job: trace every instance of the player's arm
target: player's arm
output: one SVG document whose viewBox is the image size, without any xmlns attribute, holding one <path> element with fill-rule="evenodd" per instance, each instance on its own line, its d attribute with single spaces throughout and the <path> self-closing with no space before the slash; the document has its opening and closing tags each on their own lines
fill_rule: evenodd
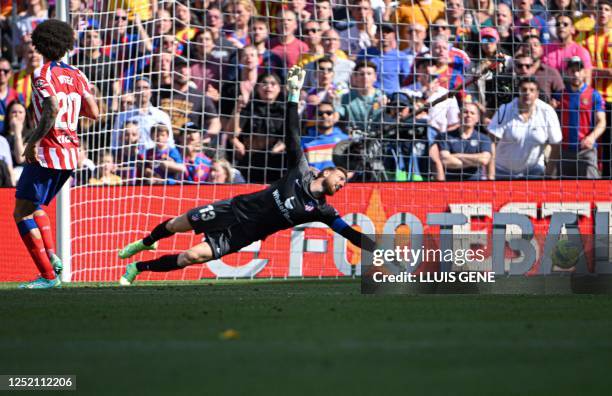
<svg viewBox="0 0 612 396">
<path fill-rule="evenodd" d="M 38 144 L 54 125 L 59 109 L 57 98 L 54 96 L 49 96 L 43 99 L 41 116 L 38 124 L 27 139 L 27 144 L 24 151 L 24 155 L 27 163 L 32 163 L 37 161 L 36 154 Z"/>
<path fill-rule="evenodd" d="M 100 115 L 98 106 L 94 95 L 90 95 L 85 97 L 85 101 L 82 107 L 81 111 L 81 115 L 93 120 L 97 121 Z"/>
<path fill-rule="evenodd" d="M 285 139 L 285 144 L 287 152 L 288 162 L 288 168 L 303 167 L 307 170 L 309 165 L 306 160 L 301 146 L 300 129 L 300 125 L 298 111 L 298 104 L 300 99 L 301 91 L 305 75 L 305 71 L 295 65 L 289 70 L 287 79 L 288 97 L 288 101 L 286 111 L 285 124 L 286 128 Z"/>
<path fill-rule="evenodd" d="M 358 231 L 349 226 L 341 217 L 337 216 L 331 221 L 327 222 L 330 227 L 337 233 L 341 235 L 355 245 L 365 250 L 369 251 L 373 251 L 376 245 L 375 241 Z"/>
</svg>

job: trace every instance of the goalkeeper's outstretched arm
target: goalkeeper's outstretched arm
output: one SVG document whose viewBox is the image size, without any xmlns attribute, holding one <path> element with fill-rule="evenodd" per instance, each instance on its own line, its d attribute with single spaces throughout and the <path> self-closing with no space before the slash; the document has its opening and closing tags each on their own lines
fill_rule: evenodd
<svg viewBox="0 0 612 396">
<path fill-rule="evenodd" d="M 338 216 L 329 226 L 336 232 L 351 242 L 355 245 L 363 249 L 371 252 L 371 251 L 375 250 L 376 242 L 366 235 L 354 229 Z"/>
<path fill-rule="evenodd" d="M 286 110 L 285 125 L 286 129 L 285 138 L 285 142 L 288 160 L 288 168 L 292 168 L 302 166 L 306 172 L 308 165 L 301 147 L 300 132 L 300 125 L 298 111 L 298 104 L 305 74 L 304 70 L 294 65 L 289 71 L 287 79 L 288 101 Z"/>
</svg>

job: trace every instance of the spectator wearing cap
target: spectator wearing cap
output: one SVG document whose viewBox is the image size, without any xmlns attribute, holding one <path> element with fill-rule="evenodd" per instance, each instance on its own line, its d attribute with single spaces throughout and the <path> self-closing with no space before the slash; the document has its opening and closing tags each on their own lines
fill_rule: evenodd
<svg viewBox="0 0 612 396">
<path fill-rule="evenodd" d="M 385 103 L 385 97 L 383 92 L 375 86 L 377 79 L 377 69 L 376 65 L 369 61 L 362 60 L 357 63 L 355 67 L 355 72 L 352 77 L 351 85 L 352 89 L 341 97 L 340 104 L 336 109 L 340 116 L 344 129 L 354 129 L 363 131 L 367 131 Z"/>
<path fill-rule="evenodd" d="M 414 65 L 414 61 L 417 56 L 428 52 L 429 48 L 425 44 L 425 38 L 427 37 L 427 33 L 425 27 L 417 23 L 412 23 L 407 29 L 408 36 L 407 41 L 408 45 L 404 51 L 407 57 L 409 66 L 411 71 L 413 72 Z"/>
<path fill-rule="evenodd" d="M 348 5 L 352 25 L 348 28 L 340 32 L 341 42 L 341 49 L 347 53 L 351 59 L 355 59 L 361 51 L 366 49 L 371 46 L 375 39 L 377 34 L 377 27 L 375 23 L 374 16 L 370 0 L 358 0 Z"/>
<path fill-rule="evenodd" d="M 548 43 L 550 39 L 547 22 L 540 15 L 536 15 L 531 11 L 535 0 L 513 0 L 515 13 L 513 24 L 514 25 L 515 33 L 518 37 L 523 37 L 524 35 L 531 34 L 536 31 L 543 43 Z"/>
<path fill-rule="evenodd" d="M 495 160 L 496 166 L 496 179 L 528 179 L 541 178 L 555 173 L 559 154 L 559 145 L 562 140 L 562 133 L 557 115 L 552 107 L 538 98 L 539 94 L 539 87 L 537 81 L 534 77 L 521 78 L 519 85 L 519 97 L 501 106 L 494 115 L 488 127 L 489 132 L 497 139 Z M 545 154 L 548 150 L 546 146 L 550 146 L 550 158 L 545 162 Z"/>
<path fill-rule="evenodd" d="M 589 85 L 591 82 L 591 72 L 592 66 L 589 52 L 583 47 L 574 42 L 573 35 L 575 32 L 571 15 L 567 13 L 563 13 L 556 16 L 557 28 L 558 42 L 548 44 L 544 48 L 544 54 L 542 58 L 542 62 L 557 70 L 563 75 L 568 59 L 576 56 L 580 58 L 586 70 L 586 80 Z"/>
<path fill-rule="evenodd" d="M 445 8 L 445 3 L 440 0 L 409 0 L 407 1 L 401 1 L 399 6 L 390 16 L 390 22 L 394 23 L 400 26 L 400 49 L 405 50 L 408 46 L 409 37 L 408 28 L 411 24 L 417 23 L 428 30 L 430 23 L 444 16 Z"/>
<path fill-rule="evenodd" d="M 586 83 L 586 71 L 582 60 L 578 57 L 571 57 L 566 68 L 566 88 L 561 97 L 559 111 L 563 135 L 563 141 L 561 153 L 560 173 L 563 178 L 581 178 L 596 179 L 600 177 L 598 166 L 598 157 L 596 145 L 597 140 L 604 134 L 606 127 L 605 106 L 600 93 Z"/>
<path fill-rule="evenodd" d="M 152 139 L 151 134 L 151 128 L 157 124 L 164 124 L 169 130 L 169 136 L 168 145 L 174 148 L 174 140 L 172 130 L 172 125 L 170 117 L 167 113 L 152 105 L 151 100 L 152 96 L 151 87 L 151 82 L 147 78 L 139 77 L 136 81 L 134 90 L 135 106 L 133 109 L 117 114 L 113 126 L 114 128 L 111 135 L 111 148 L 115 150 L 120 148 L 122 143 L 122 137 L 126 121 L 133 121 L 138 125 L 140 132 L 140 141 L 146 150 L 155 147 L 155 143 Z"/>
<path fill-rule="evenodd" d="M 542 62 L 543 48 L 538 35 L 531 35 L 526 38 L 514 60 L 513 66 L 515 74 L 519 77 L 529 77 L 533 76 L 537 81 L 540 88 L 540 98 L 554 107 L 558 104 L 557 100 L 559 95 L 564 89 L 564 84 L 560 73 L 555 69 L 547 65 Z M 515 93 L 518 93 L 518 89 L 514 89 Z"/>
<path fill-rule="evenodd" d="M 481 109 L 483 113 L 483 123 L 487 124 L 493 114 L 501 104 L 509 102 L 513 96 L 513 85 L 511 68 L 512 58 L 508 55 L 502 52 L 498 45 L 500 38 L 496 29 L 492 27 L 485 27 L 480 30 L 480 44 L 478 48 L 478 56 L 471 65 L 468 74 L 480 77 L 472 87 L 466 87 L 474 95 L 473 100 L 482 105 Z"/>
<path fill-rule="evenodd" d="M 182 58 L 175 58 L 174 66 L 173 81 L 170 86 L 161 86 L 158 103 L 161 110 L 169 114 L 172 121 L 172 125 L 175 132 L 184 127 L 187 122 L 191 122 L 196 128 L 204 130 L 210 136 L 217 136 L 221 129 L 221 124 L 217 109 L 212 99 L 196 88 L 194 84 L 190 82 L 190 68 L 186 61 Z"/>
<path fill-rule="evenodd" d="M 340 37 L 337 31 L 331 29 L 322 33 L 322 44 L 325 56 L 332 60 L 334 68 L 334 72 L 333 81 L 335 85 L 341 89 L 347 88 L 356 63 L 347 58 L 346 54 L 340 49 Z M 306 74 L 304 86 L 308 88 L 316 86 L 317 82 L 317 61 L 310 61 L 305 67 Z"/>
<path fill-rule="evenodd" d="M 277 15 L 280 21 L 277 25 L 278 36 L 271 48 L 271 51 L 283 60 L 286 68 L 290 68 L 296 64 L 301 54 L 308 52 L 308 45 L 306 44 L 295 36 L 298 27 L 296 15 L 293 11 L 287 10 L 283 10 Z"/>
<path fill-rule="evenodd" d="M 382 89 L 382 91 L 389 94 L 400 90 L 400 83 L 410 74 L 409 65 L 407 56 L 398 49 L 396 31 L 395 26 L 391 24 L 383 24 L 381 27 L 381 36 L 377 47 L 370 47 L 360 52 L 358 56 L 358 60 L 368 60 L 376 65 L 378 77 L 376 87 Z"/>
<path fill-rule="evenodd" d="M 319 170 L 329 167 L 335 166 L 332 159 L 333 155 L 333 150 L 336 144 L 349 138 L 341 129 L 335 126 L 339 115 L 335 112 L 333 103 L 326 101 L 322 101 L 316 106 L 317 110 L 316 117 L 316 125 L 308 129 L 307 134 L 301 138 L 301 145 L 308 161 L 309 165 Z"/>
<path fill-rule="evenodd" d="M 598 6 L 598 11 L 597 18 L 594 30 L 584 41 L 584 45 L 590 54 L 593 65 L 592 73 L 593 87 L 601 93 L 605 103 L 607 116 L 606 124 L 609 129 L 612 124 L 612 44 L 612 5 L 611 0 L 600 0 Z M 603 175 L 609 177 L 612 173 L 612 156 L 610 144 L 612 133 L 605 133 L 602 138 L 602 158 L 604 162 Z"/>
<path fill-rule="evenodd" d="M 462 110 L 462 120 L 461 127 L 454 131 L 438 135 L 435 143 L 439 149 L 441 161 L 444 167 L 444 175 L 437 180 L 455 181 L 474 180 L 480 180 L 484 178 L 483 169 L 487 167 L 492 160 L 492 142 L 488 136 L 477 131 L 477 126 L 480 121 L 480 111 L 478 106 L 474 103 L 465 103 Z M 489 174 L 486 178 L 493 180 L 495 175 Z"/>
</svg>

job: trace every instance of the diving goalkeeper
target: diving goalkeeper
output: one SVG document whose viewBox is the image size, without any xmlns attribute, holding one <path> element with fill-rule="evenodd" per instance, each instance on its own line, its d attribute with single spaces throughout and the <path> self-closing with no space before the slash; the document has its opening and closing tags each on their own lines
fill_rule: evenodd
<svg viewBox="0 0 612 396">
<path fill-rule="evenodd" d="M 194 208 L 179 216 L 157 225 L 148 236 L 130 244 L 119 251 L 119 258 L 126 259 L 144 250 L 155 250 L 159 240 L 181 232 L 192 231 L 205 234 L 204 241 L 179 254 L 165 255 L 150 261 L 139 261 L 129 264 L 120 280 L 120 285 L 130 285 L 142 271 L 164 272 L 181 269 L 187 266 L 206 262 L 237 251 L 255 241 L 262 240 L 274 233 L 297 225 L 316 221 L 323 222 L 357 246 L 370 250 L 374 250 L 374 242 L 349 226 L 332 206 L 326 203 L 326 196 L 332 196 L 347 184 L 347 170 L 337 167 L 325 168 L 316 175 L 310 170 L 300 144 L 300 131 L 297 106 L 305 73 L 300 67 L 294 67 L 289 70 L 287 79 L 288 97 L 285 140 L 288 160 L 288 170 L 285 176 L 265 189 L 257 192 L 237 196 L 233 198 Z"/>
</svg>

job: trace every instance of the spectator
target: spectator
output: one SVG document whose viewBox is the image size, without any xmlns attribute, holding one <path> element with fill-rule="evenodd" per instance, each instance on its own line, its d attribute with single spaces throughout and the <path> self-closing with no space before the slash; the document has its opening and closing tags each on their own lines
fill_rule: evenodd
<svg viewBox="0 0 612 396">
<path fill-rule="evenodd" d="M 375 23 L 374 16 L 370 0 L 358 0 L 353 3 L 349 3 L 348 6 L 351 18 L 351 23 L 350 27 L 340 32 L 341 42 L 341 49 L 347 53 L 351 59 L 355 59 L 361 51 L 366 49 L 371 46 L 375 41 L 377 31 L 377 27 Z"/>
<path fill-rule="evenodd" d="M 315 15 L 314 19 L 318 21 L 320 26 L 321 31 L 327 31 L 333 27 L 333 14 L 332 5 L 330 0 L 320 0 L 315 2 L 315 7 L 314 9 Z"/>
<path fill-rule="evenodd" d="M 212 32 L 209 28 L 205 28 L 197 33 L 195 37 L 195 42 L 196 46 L 192 54 L 195 54 L 195 58 L 192 63 L 190 72 L 192 81 L 194 82 L 198 91 L 205 92 L 212 98 L 218 100 L 220 86 L 221 72 L 221 65 L 213 55 L 215 48 L 214 40 Z"/>
<path fill-rule="evenodd" d="M 223 31 L 224 24 L 221 11 L 216 5 L 211 5 L 206 11 L 206 27 L 209 28 L 213 35 L 215 47 L 212 54 L 219 64 L 228 64 L 236 55 L 236 47 L 226 37 L 224 30 Z"/>
<path fill-rule="evenodd" d="M 347 87 L 353 71 L 355 63 L 347 58 L 345 53 L 340 48 L 340 38 L 338 34 L 335 30 L 330 30 L 323 33 L 322 38 L 322 43 L 325 55 L 333 61 L 334 67 L 334 84 L 339 87 Z M 305 67 L 306 75 L 304 87 L 312 87 L 316 85 L 317 76 L 316 75 L 317 63 L 314 61 L 310 61 Z"/>
<path fill-rule="evenodd" d="M 281 90 L 280 80 L 275 74 L 263 74 L 258 77 L 254 99 L 244 105 L 242 100 L 238 101 L 234 115 L 229 124 L 229 129 L 234 135 L 232 141 L 235 159 L 237 160 L 238 168 L 250 183 L 268 183 L 280 178 L 283 165 L 282 154 L 285 150 L 284 139 L 284 116 L 285 108 L 284 101 L 280 98 Z"/>
<path fill-rule="evenodd" d="M 556 107 L 558 96 L 564 88 L 563 79 L 558 71 L 542 62 L 543 48 L 538 36 L 534 35 L 525 38 L 525 42 L 521 48 L 521 51 L 515 56 L 514 63 L 514 70 L 518 77 L 529 77 L 533 76 L 537 81 L 540 88 L 540 99 Z M 514 89 L 517 94 L 519 89 Z"/>
<path fill-rule="evenodd" d="M 302 67 L 314 59 L 318 59 L 324 55 L 324 50 L 321 44 L 321 38 L 322 34 L 320 27 L 319 22 L 314 20 L 310 20 L 305 22 L 303 31 L 305 38 L 305 42 L 308 46 L 309 49 L 307 53 L 301 54 L 297 64 Z"/>
<path fill-rule="evenodd" d="M 502 52 L 498 47 L 500 37 L 497 31 L 492 27 L 483 27 L 480 32 L 479 57 L 471 64 L 470 73 L 474 76 L 481 76 L 476 83 L 471 91 L 475 93 L 474 100 L 482 105 L 483 119 L 483 123 L 488 124 L 490 118 L 502 103 L 508 103 L 513 97 L 513 82 L 511 70 L 512 57 Z"/>
<path fill-rule="evenodd" d="M 590 55 L 593 65 L 592 73 L 593 87 L 602 94 L 605 103 L 607 116 L 606 123 L 609 129 L 612 124 L 612 46 L 608 44 L 612 42 L 612 3 L 608 0 L 600 0 L 595 28 L 585 41 L 584 44 Z M 605 133 L 602 138 L 602 147 L 603 173 L 604 177 L 608 177 L 612 175 L 612 158 L 610 146 L 611 142 L 611 133 Z"/>
<path fill-rule="evenodd" d="M 596 146 L 597 140 L 604 134 L 606 127 L 605 105 L 599 92 L 586 84 L 586 69 L 580 57 L 572 57 L 568 62 L 566 70 L 566 78 L 568 82 L 561 98 L 559 109 L 563 135 L 560 169 L 561 176 L 565 178 L 577 178 L 597 179 L 601 177 L 598 168 L 598 156 Z"/>
<path fill-rule="evenodd" d="M 170 147 L 174 147 L 174 143 L 171 120 L 168 114 L 161 110 L 151 104 L 151 84 L 149 80 L 143 77 L 136 79 L 134 95 L 136 103 L 135 109 L 119 113 L 116 117 L 111 139 L 111 148 L 114 150 L 120 147 L 122 133 L 126 121 L 134 121 L 139 125 L 141 144 L 147 149 L 152 149 L 155 145 L 151 135 L 151 128 L 156 124 L 162 124 L 167 126 L 170 132 L 168 144 Z"/>
<path fill-rule="evenodd" d="M 509 54 L 514 54 L 516 45 L 518 41 L 514 34 L 514 30 L 512 12 L 509 5 L 499 2 L 495 14 L 495 26 L 500 36 L 500 48 L 505 52 Z"/>
<path fill-rule="evenodd" d="M 75 56 L 75 63 L 84 74 L 88 77 L 89 81 L 98 86 L 103 97 L 110 97 L 119 92 L 120 87 L 117 80 L 116 68 L 111 59 L 102 52 L 102 42 L 98 30 L 93 27 L 89 27 L 83 34 L 79 52 Z"/>
<path fill-rule="evenodd" d="M 436 65 L 436 73 L 439 77 L 438 78 L 440 86 L 446 89 L 453 91 L 459 89 L 463 84 L 463 79 L 464 71 L 467 65 L 460 56 L 451 54 L 446 36 L 442 35 L 437 35 L 432 42 L 431 53 Z M 458 93 L 462 99 L 464 97 L 463 92 Z"/>
<path fill-rule="evenodd" d="M 249 34 L 249 23 L 252 17 L 257 15 L 257 11 L 251 0 L 233 0 L 227 3 L 230 8 L 229 11 L 233 12 L 235 21 L 232 29 L 227 34 L 227 39 L 237 48 L 241 48 L 250 43 Z"/>
<path fill-rule="evenodd" d="M 13 38 L 15 45 L 19 45 L 22 43 L 24 36 L 31 35 L 37 25 L 49 18 L 48 11 L 48 5 L 47 0 L 28 0 L 27 4 L 27 8 L 25 12 L 19 13 L 17 20 L 14 21 L 16 29 L 17 37 Z"/>
<path fill-rule="evenodd" d="M 196 26 L 202 25 L 192 17 L 189 0 L 175 0 L 174 5 L 174 18 L 176 30 L 175 36 L 178 41 L 182 43 L 187 43 L 193 39 L 198 30 Z"/>
<path fill-rule="evenodd" d="M 152 60 L 150 71 L 142 74 L 148 75 L 150 72 L 152 75 L 152 81 L 154 86 L 157 87 L 164 85 L 170 85 L 173 79 L 172 70 L 174 55 L 166 52 L 162 52 L 162 53 L 154 56 Z"/>
<path fill-rule="evenodd" d="M 310 166 L 322 171 L 325 167 L 335 167 L 332 159 L 333 155 L 333 149 L 337 143 L 350 138 L 342 130 L 335 126 L 338 119 L 338 115 L 334 109 L 334 104 L 330 102 L 324 101 L 318 104 L 317 108 L 316 125 L 308 129 L 307 135 L 301 138 L 301 142 L 302 148 Z"/>
<path fill-rule="evenodd" d="M 100 186 L 104 185 L 109 186 L 117 186 L 122 184 L 122 179 L 117 173 L 117 166 L 114 161 L 113 155 L 109 152 L 104 152 L 101 158 L 101 160 L 96 169 L 96 176 L 89 179 L 89 185 Z"/>
<path fill-rule="evenodd" d="M 571 15 L 564 13 L 556 16 L 557 26 L 557 34 L 559 39 L 559 43 L 551 43 L 544 47 L 544 54 L 542 58 L 543 63 L 557 70 L 562 74 L 564 74 L 567 59 L 577 56 L 581 59 L 585 67 L 589 71 L 585 74 L 589 85 L 591 81 L 591 72 L 592 66 L 590 56 L 587 50 L 572 40 L 575 32 Z"/>
<path fill-rule="evenodd" d="M 445 3 L 440 0 L 415 0 L 411 1 L 401 2 L 399 6 L 391 16 L 390 21 L 400 26 L 400 48 L 403 50 L 407 48 L 409 39 L 408 30 L 408 26 L 415 23 L 425 27 L 428 31 L 430 23 L 444 16 L 445 10 Z"/>
<path fill-rule="evenodd" d="M 306 8 L 306 0 L 289 0 L 287 6 L 288 9 L 294 12 L 297 18 L 299 26 L 302 26 L 303 24 L 311 19 L 311 14 Z"/>
<path fill-rule="evenodd" d="M 14 186 L 13 177 L 12 173 L 7 163 L 2 160 L 0 160 L 0 187 L 12 187 Z"/>
<path fill-rule="evenodd" d="M 132 121 L 127 121 L 124 125 L 124 131 L 122 137 L 122 146 L 114 152 L 118 165 L 117 172 L 125 183 L 130 184 L 134 184 L 139 173 L 142 173 L 138 166 L 141 162 L 141 159 L 144 158 L 144 148 L 140 143 L 140 133 L 137 122 Z"/>
<path fill-rule="evenodd" d="M 204 183 L 209 177 L 212 164 L 212 160 L 203 152 L 203 145 L 201 133 L 197 130 L 190 129 L 186 134 L 185 145 L 185 171 L 183 179 L 188 182 L 197 183 Z"/>
<path fill-rule="evenodd" d="M 554 41 L 558 41 L 557 30 L 557 23 L 556 18 L 557 14 L 561 13 L 565 13 L 569 15 L 574 19 L 579 15 L 576 4 L 576 0 L 548 0 L 548 18 L 547 23 L 550 34 L 550 38 Z"/>
<path fill-rule="evenodd" d="M 519 97 L 514 99 L 509 103 L 502 105 L 495 114 L 488 127 L 491 134 L 498 139 L 496 146 L 496 179 L 542 178 L 546 175 L 554 174 L 559 156 L 559 144 L 562 140 L 562 134 L 557 115 L 552 107 L 538 98 L 539 94 L 539 86 L 537 80 L 533 77 L 521 78 L 519 85 Z M 551 146 L 551 152 L 548 162 L 545 163 L 546 146 Z"/>
<path fill-rule="evenodd" d="M 171 133 L 170 129 L 164 124 L 156 124 L 151 129 L 151 136 L 155 143 L 155 147 L 146 150 L 143 160 L 144 160 L 143 175 L 145 180 L 153 184 L 176 184 L 180 177 L 185 171 L 185 166 L 182 158 L 179 152 L 176 148 L 169 145 Z"/>
<path fill-rule="evenodd" d="M 205 129 L 209 135 L 214 136 L 218 135 L 221 129 L 221 124 L 216 107 L 211 99 L 203 94 L 194 87 L 190 86 L 190 68 L 186 61 L 182 58 L 175 58 L 174 66 L 173 83 L 171 86 L 161 86 L 159 105 L 160 109 L 169 114 L 172 121 L 173 129 L 176 131 L 184 126 L 187 122 L 191 122 L 199 129 Z"/>
<path fill-rule="evenodd" d="M 478 106 L 473 103 L 466 103 L 463 108 L 462 113 L 462 123 L 460 128 L 454 131 L 442 135 L 438 135 L 436 142 L 439 148 L 441 160 L 444 166 L 445 172 L 443 180 L 450 181 L 481 180 L 484 176 L 482 171 L 484 167 L 487 167 L 492 159 L 492 143 L 488 136 L 477 131 L 477 126 L 480 121 L 480 111 Z M 494 175 L 487 175 L 490 180 L 494 180 Z"/>
<path fill-rule="evenodd" d="M 178 40 L 175 35 L 170 34 L 166 34 L 161 36 L 154 41 L 154 52 L 159 53 L 159 52 L 168 53 L 174 56 L 182 56 L 185 52 L 185 48 L 188 44 Z M 190 56 L 188 57 L 194 56 L 190 53 L 188 54 L 184 54 Z M 195 42 L 195 35 L 193 40 Z"/>
<path fill-rule="evenodd" d="M 345 94 L 341 98 L 341 102 L 337 109 L 341 120 L 345 130 L 356 130 L 367 131 L 370 127 L 372 122 L 377 116 L 385 102 L 385 97 L 382 91 L 374 86 L 377 80 L 377 69 L 376 65 L 369 61 L 361 61 L 357 62 L 350 92 Z"/>
<path fill-rule="evenodd" d="M 300 54 L 308 52 L 308 46 L 302 41 L 298 39 L 295 35 L 298 27 L 295 13 L 289 10 L 283 10 L 278 15 L 281 23 L 277 23 L 278 38 L 272 46 L 271 51 L 283 60 L 286 68 L 288 69 L 297 64 Z"/>
<path fill-rule="evenodd" d="M 12 75 L 9 85 L 15 90 L 24 98 L 26 107 L 30 106 L 32 94 L 32 82 L 31 77 L 35 69 L 43 65 L 42 64 L 43 58 L 34 48 L 31 42 L 23 45 L 23 54 L 25 65 L 22 69 Z"/>
<path fill-rule="evenodd" d="M 434 22 L 434 24 L 430 26 L 433 34 L 432 47 L 434 41 L 439 37 L 444 37 L 448 44 L 449 59 L 459 59 L 464 66 L 469 66 L 471 62 L 469 55 L 462 49 L 455 46 L 456 40 L 452 32 L 452 28 L 446 20 L 442 18 Z"/>
<path fill-rule="evenodd" d="M 225 116 L 229 116 L 233 114 L 235 108 L 239 105 L 244 107 L 251 97 L 258 79 L 258 56 L 257 49 L 252 46 L 247 46 L 240 50 L 240 64 L 233 80 L 223 81 L 222 95 L 221 100 L 221 113 Z"/>
<path fill-rule="evenodd" d="M 426 30 L 424 26 L 417 23 L 414 23 L 409 26 L 407 30 L 408 34 L 408 44 L 404 52 L 406 55 L 411 72 L 414 72 L 414 61 L 416 57 L 423 54 L 428 52 L 429 48 L 424 44 L 427 34 Z"/>
<path fill-rule="evenodd" d="M 85 140 L 81 140 L 79 150 L 77 161 L 77 167 L 73 175 L 72 182 L 72 186 L 79 186 L 86 185 L 93 176 L 95 174 L 96 166 L 95 162 L 89 158 L 89 143 Z"/>
<path fill-rule="evenodd" d="M 167 9 L 163 8 L 159 8 L 156 13 L 155 21 L 154 34 L 155 37 L 159 37 L 170 34 L 171 36 L 173 33 L 173 19 L 171 13 Z"/>
<path fill-rule="evenodd" d="M 446 22 L 450 28 L 449 33 L 450 33 L 449 42 L 451 42 L 453 46 L 459 49 L 466 50 L 472 40 L 472 36 L 478 33 L 474 25 L 474 18 L 471 12 L 466 12 L 464 5 L 463 0 L 447 0 L 446 5 L 446 10 L 445 14 L 446 18 Z"/>
<path fill-rule="evenodd" d="M 401 82 L 409 75 L 409 65 L 407 56 L 398 50 L 395 26 L 391 24 L 384 24 L 381 28 L 381 35 L 378 47 L 370 47 L 360 52 L 358 58 L 360 60 L 368 60 L 376 65 L 378 76 L 376 86 L 386 93 L 391 93 L 399 91 Z"/>
<path fill-rule="evenodd" d="M 496 5 L 494 0 L 468 0 L 468 8 L 473 12 L 474 16 L 474 20 L 473 22 L 477 31 L 484 27 L 494 27 L 494 16 Z M 498 6 L 502 4 L 501 2 Z"/>
<path fill-rule="evenodd" d="M 303 119 L 307 121 L 306 125 L 310 127 L 315 125 L 316 111 L 318 104 L 325 101 L 334 104 L 334 107 L 339 105 L 340 96 L 348 92 L 348 87 L 344 88 L 340 88 L 334 84 L 334 65 L 332 60 L 328 57 L 324 57 L 316 60 L 317 68 L 317 85 L 309 89 L 303 91 L 303 96 L 305 104 L 303 112 Z"/>
<path fill-rule="evenodd" d="M 583 0 L 581 3 L 581 15 L 576 19 L 575 24 L 575 29 L 577 33 L 578 38 L 586 37 L 592 33 L 594 29 L 596 23 L 597 17 L 597 13 L 599 0 Z"/>
<path fill-rule="evenodd" d="M 439 99 L 447 95 L 449 91 L 441 85 L 437 73 L 434 59 L 429 54 L 416 59 L 416 83 L 406 87 L 405 92 L 410 96 L 415 98 L 418 105 L 430 105 Z M 460 121 L 460 111 L 457 100 L 454 96 L 451 96 L 432 106 L 427 112 L 423 112 L 419 117 L 424 119 L 430 127 L 435 128 L 436 132 L 444 133 L 458 128 Z M 435 137 L 435 133 L 431 132 L 429 138 L 431 143 Z"/>
<path fill-rule="evenodd" d="M 125 6 L 125 9 L 129 10 L 128 17 L 130 21 L 140 20 L 145 21 L 149 21 L 153 15 L 157 10 L 157 2 L 150 0 L 112 0 L 108 2 L 103 2 L 108 4 L 108 10 L 113 11 L 119 5 Z"/>
<path fill-rule="evenodd" d="M 516 35 L 519 37 L 534 34 L 535 31 L 539 35 L 541 42 L 547 44 L 550 40 L 550 36 L 547 23 L 543 18 L 533 13 L 532 8 L 534 0 L 513 0 L 515 14 L 513 23 Z"/>
<path fill-rule="evenodd" d="M 28 132 L 26 125 L 26 109 L 23 103 L 18 101 L 14 101 L 9 104 L 6 113 L 6 117 L 4 121 L 4 128 L 2 134 L 7 141 L 12 150 L 12 163 L 15 165 L 21 165 L 25 162 L 25 158 L 23 155 L 25 148 L 24 142 Z"/>
<path fill-rule="evenodd" d="M 6 118 L 9 104 L 14 101 L 18 101 L 23 102 L 23 97 L 20 95 L 13 89 L 9 85 L 9 81 L 12 75 L 12 71 L 10 63 L 6 58 L 0 58 L 0 130 L 4 130 L 5 116 Z"/>
<path fill-rule="evenodd" d="M 227 160 L 223 159 L 216 159 L 213 163 L 207 182 L 217 184 L 246 183 L 241 173 L 237 169 L 233 168 Z"/>
<path fill-rule="evenodd" d="M 252 19 L 251 23 L 252 35 L 251 40 L 256 49 L 257 49 L 259 62 L 258 63 L 260 70 L 264 70 L 265 73 L 273 73 L 278 75 L 283 81 L 285 76 L 284 62 L 282 58 L 268 49 L 269 41 L 269 31 L 267 19 L 264 17 L 257 17 Z"/>
</svg>

